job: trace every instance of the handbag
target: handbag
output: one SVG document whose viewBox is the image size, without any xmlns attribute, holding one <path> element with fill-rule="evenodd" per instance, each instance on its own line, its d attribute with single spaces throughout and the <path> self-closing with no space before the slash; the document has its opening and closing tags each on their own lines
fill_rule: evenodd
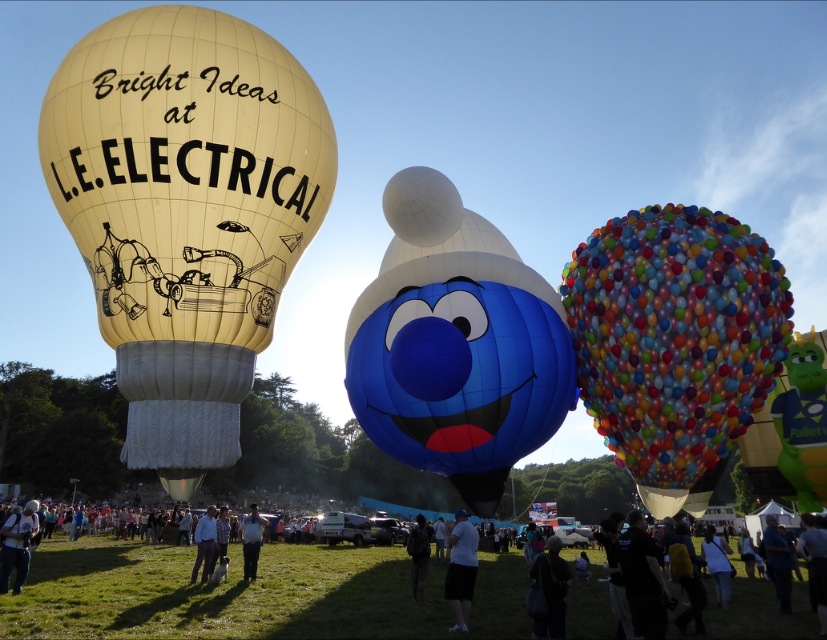
<svg viewBox="0 0 827 640">
<path fill-rule="evenodd" d="M 542 582 L 542 571 L 538 569 L 538 577 L 530 587 L 526 595 L 526 612 L 529 617 L 533 619 L 546 619 L 548 616 L 548 604 Z"/>
</svg>

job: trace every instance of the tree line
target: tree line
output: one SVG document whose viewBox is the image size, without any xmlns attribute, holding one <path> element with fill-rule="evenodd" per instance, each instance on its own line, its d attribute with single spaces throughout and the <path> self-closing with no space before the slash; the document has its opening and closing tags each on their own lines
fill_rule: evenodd
<svg viewBox="0 0 827 640">
<path fill-rule="evenodd" d="M 292 379 L 273 373 L 265 378 L 257 373 L 252 391 L 241 405 L 240 437 L 242 456 L 233 468 L 208 472 L 203 487 L 215 496 L 253 489 L 325 496 L 352 505 L 360 495 L 415 508 L 450 512 L 462 506 L 462 500 L 447 478 L 419 471 L 386 455 L 367 437 L 355 418 L 334 426 L 315 403 L 298 403 Z M 126 486 L 157 481 L 154 471 L 129 471 L 119 458 L 126 434 L 128 404 L 118 391 L 115 372 L 79 379 L 57 376 L 52 370 L 37 368 L 22 362 L 0 363 L 0 483 L 21 484 L 32 494 L 71 497 L 70 478 L 83 478 L 83 493 L 98 501 L 119 494 Z M 596 524 L 612 511 L 629 509 L 635 504 L 636 486 L 628 473 L 614 464 L 612 454 L 597 458 L 513 469 L 495 517 L 502 520 L 528 521 L 528 512 L 533 502 L 557 501 L 559 515 L 574 516 L 583 523 Z M 713 497 L 712 504 L 737 503 L 746 513 L 755 509 L 746 473 L 739 474 L 737 452 L 732 462 L 734 473 L 725 473 Z"/>
</svg>

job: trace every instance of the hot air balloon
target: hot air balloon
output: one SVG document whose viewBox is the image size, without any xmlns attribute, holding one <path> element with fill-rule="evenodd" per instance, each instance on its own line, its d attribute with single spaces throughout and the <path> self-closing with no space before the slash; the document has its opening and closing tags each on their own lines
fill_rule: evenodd
<svg viewBox="0 0 827 640">
<path fill-rule="evenodd" d="M 130 402 L 127 435 L 121 458 L 132 469 L 157 469 L 167 491 L 177 500 L 187 500 L 207 470 L 232 466 L 239 457 L 239 404 L 253 387 L 256 356 L 271 343 L 280 294 L 301 255 L 318 231 L 330 205 L 337 174 L 337 146 L 331 118 L 317 86 L 295 58 L 273 38 L 248 23 L 219 12 L 194 6 L 158 5 L 135 10 L 107 22 L 87 35 L 69 52 L 52 79 L 42 105 L 39 132 L 40 161 L 50 193 L 81 254 L 92 279 L 100 331 L 105 341 L 116 350 L 118 388 Z"/>
<path fill-rule="evenodd" d="M 808 334 L 795 333 L 783 374 L 779 377 L 779 384 L 767 403 L 755 415 L 755 422 L 744 437 L 738 441 L 746 469 L 757 492 L 763 496 L 791 498 L 797 501 L 799 512 L 821 512 L 827 502 L 827 370 L 825 366 L 825 353 L 827 349 L 827 331 L 816 332 L 814 326 Z"/>
<path fill-rule="evenodd" d="M 359 296 L 350 315 L 346 336 L 346 388 L 352 409 L 364 431 L 380 449 L 410 466 L 449 477 L 469 507 L 481 517 L 492 517 L 501 496 L 512 464 L 549 441 L 577 401 L 572 340 L 561 318 L 562 306 L 553 288 L 534 270 L 526 266 L 503 234 L 483 217 L 465 208 L 454 184 L 440 172 L 426 167 L 412 167 L 395 174 L 384 191 L 383 206 L 386 219 L 396 234 L 385 254 L 378 278 Z"/>
<path fill-rule="evenodd" d="M 746 433 L 753 412 L 763 404 L 783 367 L 792 333 L 792 296 L 785 270 L 766 241 L 733 217 L 701 207 L 668 204 L 651 206 L 608 221 L 573 253 L 573 260 L 564 268 L 561 291 L 577 353 L 579 382 L 585 404 L 608 448 L 616 454 L 615 464 L 626 467 L 636 481 L 642 500 L 656 518 L 670 517 L 679 511 L 693 485 L 729 455 L 728 442 Z"/>
<path fill-rule="evenodd" d="M 685 501 L 682 506 L 683 510 L 694 518 L 702 518 L 706 512 L 711 498 L 721 479 L 730 465 L 728 461 L 732 458 L 727 457 L 725 460 L 722 460 L 712 468 L 705 472 L 701 477 L 689 490 Z"/>
</svg>

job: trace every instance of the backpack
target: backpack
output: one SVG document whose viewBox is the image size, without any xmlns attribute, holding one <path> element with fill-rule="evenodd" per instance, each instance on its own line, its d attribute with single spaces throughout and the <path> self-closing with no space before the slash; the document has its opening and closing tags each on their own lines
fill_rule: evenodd
<svg viewBox="0 0 827 640">
<path fill-rule="evenodd" d="M 407 552 L 410 557 L 429 557 L 431 552 L 429 535 L 427 530 L 417 526 L 409 537 L 407 545 Z"/>
<path fill-rule="evenodd" d="M 532 542 L 532 547 L 535 552 L 544 552 L 546 547 L 545 541 L 543 537 L 539 532 L 535 532 Z"/>
<path fill-rule="evenodd" d="M 691 578 L 694 574 L 694 568 L 686 545 L 681 542 L 676 542 L 669 546 L 669 561 L 672 577 L 678 580 L 685 578 Z"/>
<path fill-rule="evenodd" d="M 21 511 L 20 513 L 19 511 L 14 514 L 16 519 L 14 523 L 14 524 L 11 525 L 10 529 L 12 529 L 19 524 L 21 517 Z M 4 543 L 8 536 L 4 535 L 0 535 L 0 544 Z"/>
</svg>

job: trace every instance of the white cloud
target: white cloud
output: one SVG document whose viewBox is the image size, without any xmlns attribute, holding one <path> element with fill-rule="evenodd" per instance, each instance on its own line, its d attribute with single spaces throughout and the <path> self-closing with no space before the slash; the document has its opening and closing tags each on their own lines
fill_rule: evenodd
<svg viewBox="0 0 827 640">
<path fill-rule="evenodd" d="M 808 185 L 814 181 L 821 181 L 820 188 L 827 190 L 827 183 L 824 179 L 827 168 L 827 95 L 827 87 L 820 87 L 809 94 L 789 103 L 776 107 L 770 117 L 748 131 L 738 130 L 745 115 L 739 112 L 718 115 L 703 160 L 703 169 L 695 184 L 701 200 L 720 210 L 735 210 L 746 201 L 753 203 L 771 196 L 774 190 L 786 191 L 801 183 Z"/>
</svg>

